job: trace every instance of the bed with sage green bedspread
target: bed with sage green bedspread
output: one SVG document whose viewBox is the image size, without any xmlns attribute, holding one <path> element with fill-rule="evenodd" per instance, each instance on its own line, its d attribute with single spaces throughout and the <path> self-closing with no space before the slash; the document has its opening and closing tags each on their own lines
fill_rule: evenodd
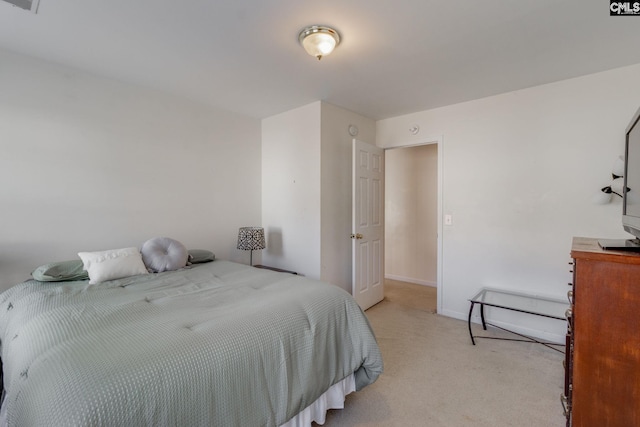
<svg viewBox="0 0 640 427">
<path fill-rule="evenodd" d="M 258 269 L 220 260 L 163 273 L 142 275 L 91 285 L 86 280 L 45 283 L 31 280 L 15 286 L 0 295 L 0 337 L 4 375 L 5 398 L 3 403 L 7 424 L 11 426 L 117 426 L 159 425 L 256 426 L 279 426 L 307 407 L 332 385 L 355 372 L 357 390 L 373 382 L 382 371 L 382 358 L 368 321 L 352 297 L 339 287 L 300 276 Z"/>
</svg>

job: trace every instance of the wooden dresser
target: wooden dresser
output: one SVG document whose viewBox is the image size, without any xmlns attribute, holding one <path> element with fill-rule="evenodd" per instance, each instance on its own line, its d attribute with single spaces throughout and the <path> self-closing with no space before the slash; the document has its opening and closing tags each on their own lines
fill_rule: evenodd
<svg viewBox="0 0 640 427">
<path fill-rule="evenodd" d="M 569 297 L 572 302 L 567 338 L 567 356 L 565 362 L 565 404 L 567 408 L 567 424 L 575 427 L 640 426 L 640 253 L 620 251 L 604 251 L 598 246 L 597 239 L 575 237 L 573 241 L 571 255 L 573 259 L 573 282 Z"/>
</svg>

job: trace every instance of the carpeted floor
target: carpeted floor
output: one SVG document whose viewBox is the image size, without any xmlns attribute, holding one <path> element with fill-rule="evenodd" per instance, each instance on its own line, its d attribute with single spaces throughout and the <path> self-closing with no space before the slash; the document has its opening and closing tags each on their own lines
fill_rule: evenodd
<svg viewBox="0 0 640 427">
<path fill-rule="evenodd" d="M 492 340 L 479 340 L 476 346 L 471 345 L 466 322 L 435 314 L 436 304 L 436 292 L 435 288 L 387 280 L 385 284 L 385 300 L 366 311 L 376 335 L 384 360 L 384 372 L 376 383 L 348 396 L 343 410 L 331 410 L 327 416 L 325 427 L 348 426 L 431 426 L 436 427 L 481 426 L 493 427 L 508 426 L 563 426 L 565 420 L 559 398 L 563 388 L 564 374 L 562 363 L 564 355 L 538 344 Z M 491 334 L 508 336 L 505 332 L 493 330 Z"/>
</svg>

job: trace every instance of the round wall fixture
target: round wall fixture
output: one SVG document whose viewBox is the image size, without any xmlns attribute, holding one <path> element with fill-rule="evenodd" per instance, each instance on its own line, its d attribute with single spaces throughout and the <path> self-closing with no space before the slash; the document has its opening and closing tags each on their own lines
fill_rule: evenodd
<svg viewBox="0 0 640 427">
<path fill-rule="evenodd" d="M 419 133 L 420 129 L 418 125 L 416 124 L 414 124 L 410 126 L 409 129 L 410 134 L 415 135 L 416 135 Z"/>
<path fill-rule="evenodd" d="M 353 125 L 349 125 L 348 130 L 349 134 L 354 137 L 358 135 L 359 130 L 357 126 Z"/>
</svg>

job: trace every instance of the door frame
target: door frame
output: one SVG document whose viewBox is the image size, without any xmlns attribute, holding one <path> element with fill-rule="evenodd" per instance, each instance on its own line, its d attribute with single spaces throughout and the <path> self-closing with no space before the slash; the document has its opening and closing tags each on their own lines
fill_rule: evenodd
<svg viewBox="0 0 640 427">
<path fill-rule="evenodd" d="M 437 259 L 436 263 L 437 273 L 436 278 L 437 300 L 437 311 L 440 315 L 443 311 L 443 270 L 442 266 L 443 260 L 443 180 L 444 137 L 441 135 L 434 137 L 424 137 L 417 141 L 395 143 L 391 145 L 382 145 L 381 148 L 385 150 L 414 147 L 426 145 L 437 144 L 437 238 Z M 385 202 L 386 200 L 386 192 L 385 194 Z"/>
</svg>

